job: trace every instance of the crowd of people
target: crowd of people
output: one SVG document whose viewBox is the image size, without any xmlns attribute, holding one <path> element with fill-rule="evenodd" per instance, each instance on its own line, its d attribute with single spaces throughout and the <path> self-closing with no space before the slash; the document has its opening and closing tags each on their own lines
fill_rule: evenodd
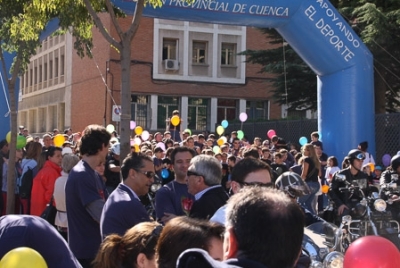
<svg viewBox="0 0 400 268">
<path fill-rule="evenodd" d="M 30 236 L 28 232 L 11 229 L 20 225 L 34 229 L 47 224 L 39 217 L 49 203 L 54 203 L 57 209 L 55 228 L 49 227 L 48 240 L 62 239 L 61 247 L 66 253 L 62 260 L 47 260 L 47 256 L 52 249 L 41 247 L 37 249 L 51 267 L 226 267 L 307 267 L 309 259 L 300 257 L 304 226 L 323 219 L 317 216 L 327 205 L 327 195 L 321 192 L 321 185 L 331 185 L 328 195 L 335 201 L 340 215 L 346 215 L 353 204 L 336 191 L 342 184 L 334 179 L 336 173 L 346 174 L 349 179 L 364 178 L 372 185 L 380 180 L 382 168 L 375 165 L 372 155 L 367 152 L 368 142 L 362 142 L 357 149 L 352 150 L 340 166 L 336 157 L 325 154 L 317 131 L 310 134 L 311 142 L 298 147 L 275 135 L 269 139 L 254 138 L 253 142 L 238 138 L 236 130 L 226 137 L 226 142 L 219 143 L 215 135 L 205 133 L 193 135 L 187 131 L 181 131 L 179 127 L 170 125 L 164 133 L 156 132 L 137 146 L 132 146 L 130 155 L 122 156 L 117 132 L 109 133 L 104 127 L 97 125 L 88 125 L 82 133 L 73 133 L 71 129 L 64 130 L 65 141 L 61 147 L 53 146 L 52 139 L 58 130 L 46 134 L 37 140 L 21 127 L 21 134 L 29 138 L 25 148 L 16 151 L 16 164 L 15 215 L 0 217 L 0 258 L 13 247 L 5 247 L 2 239 L 7 237 L 5 233 L 14 232 L 23 238 L 12 246 L 22 246 L 26 240 L 33 239 L 40 245 L 40 235 Z M 2 215 L 5 215 L 7 196 L 8 144 L 4 139 L 0 144 L 0 153 L 2 185 Z M 145 196 L 157 177 L 164 184 L 155 196 L 155 219 L 148 214 L 142 203 L 141 197 Z M 393 164 L 383 176 L 383 183 L 387 172 L 400 172 L 400 155 L 398 165 L 395 156 Z M 31 189 L 27 192 L 23 182 L 29 172 L 32 179 Z"/>
</svg>

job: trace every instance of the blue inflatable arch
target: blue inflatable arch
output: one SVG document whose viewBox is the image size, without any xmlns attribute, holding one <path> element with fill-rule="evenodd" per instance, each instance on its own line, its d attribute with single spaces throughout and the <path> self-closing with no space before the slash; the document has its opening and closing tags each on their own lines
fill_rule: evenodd
<svg viewBox="0 0 400 268">
<path fill-rule="evenodd" d="M 247 26 L 266 28 L 275 28 L 317 75 L 318 87 L 318 129 L 322 136 L 325 151 L 341 159 L 360 142 L 365 140 L 369 141 L 369 151 L 375 154 L 374 99 L 373 76 L 373 59 L 371 53 L 347 23 L 329 1 L 325 0 L 197 0 L 191 5 L 179 0 L 163 0 L 163 8 L 145 7 L 144 16 L 167 19 Z M 125 0 L 114 0 L 115 4 L 129 14 L 134 10 L 134 4 Z"/>
</svg>

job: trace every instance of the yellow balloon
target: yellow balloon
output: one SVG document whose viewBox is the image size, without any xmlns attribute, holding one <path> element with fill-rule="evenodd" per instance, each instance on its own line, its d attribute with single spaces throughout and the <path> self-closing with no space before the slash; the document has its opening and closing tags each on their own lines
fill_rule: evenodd
<svg viewBox="0 0 400 268">
<path fill-rule="evenodd" d="M 65 139 L 63 135 L 59 134 L 58 134 L 53 138 L 53 142 L 54 146 L 58 147 L 62 147 L 62 146 L 65 141 Z"/>
<path fill-rule="evenodd" d="M 175 116 L 177 115 L 173 116 L 172 116 L 171 120 L 171 124 L 174 126 L 175 126 L 179 125 L 180 121 L 180 120 L 179 116 Z"/>
<path fill-rule="evenodd" d="M 139 145 L 135 144 L 134 146 L 135 150 L 135 152 L 138 152 L 136 153 L 140 152 L 140 148 Z"/>
<path fill-rule="evenodd" d="M 220 137 L 217 141 L 217 143 L 220 147 L 221 146 L 226 142 L 221 138 Z"/>
<path fill-rule="evenodd" d="M 11 131 L 9 131 L 6 135 L 6 140 L 9 144 L 11 140 Z"/>
<path fill-rule="evenodd" d="M 31 248 L 25 247 L 20 247 L 12 250 L 7 253 L 3 257 L 0 262 L 0 268 L 12 268 L 16 267 L 21 268 L 46 268 L 48 267 L 43 257 L 35 250 Z"/>
<path fill-rule="evenodd" d="M 135 129 L 135 133 L 138 135 L 141 135 L 143 131 L 143 128 L 141 126 L 137 126 Z"/>
<path fill-rule="evenodd" d="M 224 128 L 222 126 L 218 126 L 216 130 L 216 131 L 218 135 L 222 135 L 224 132 Z"/>
</svg>

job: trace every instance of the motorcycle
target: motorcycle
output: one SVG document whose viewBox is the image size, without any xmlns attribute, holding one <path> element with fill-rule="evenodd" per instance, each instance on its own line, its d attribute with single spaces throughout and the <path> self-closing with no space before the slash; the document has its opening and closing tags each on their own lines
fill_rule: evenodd
<svg viewBox="0 0 400 268">
<path fill-rule="evenodd" d="M 308 256 L 311 261 L 310 268 L 338 268 L 343 267 L 344 256 L 343 253 L 337 250 L 339 248 L 338 244 L 339 236 L 340 232 L 338 227 L 331 223 L 324 221 L 326 222 L 318 222 L 306 227 L 304 231 L 303 242 L 303 250 L 304 254 Z"/>
<path fill-rule="evenodd" d="M 156 219 L 155 204 L 155 197 L 156 193 L 162 186 L 162 180 L 156 175 L 154 178 L 154 182 L 149 188 L 149 190 L 147 194 L 141 197 L 140 198 L 141 202 L 144 206 L 146 210 L 148 215 L 154 219 Z"/>
<path fill-rule="evenodd" d="M 388 203 L 393 202 L 391 201 L 381 199 L 379 193 L 373 191 L 367 198 L 364 192 L 367 189 L 366 180 L 355 180 L 350 183 L 346 179 L 345 175 L 340 174 L 336 174 L 336 179 L 345 183 L 347 185 L 338 189 L 342 192 L 349 192 L 351 197 L 356 193 L 362 198 L 351 210 L 350 215 L 343 216 L 340 223 L 338 236 L 339 240 L 339 251 L 344 253 L 352 242 L 361 237 L 369 235 L 378 235 L 386 238 L 392 241 L 400 250 L 400 240 L 399 236 L 400 230 L 400 226 L 398 222 L 393 219 L 391 212 L 386 210 Z"/>
<path fill-rule="evenodd" d="M 392 215 L 395 220 L 399 221 L 400 217 L 400 187 L 397 183 L 398 179 L 398 174 L 392 174 L 391 176 L 391 180 L 389 183 L 385 183 L 380 186 L 379 193 L 379 197 L 386 201 L 388 205 L 388 210 L 392 212 Z"/>
</svg>

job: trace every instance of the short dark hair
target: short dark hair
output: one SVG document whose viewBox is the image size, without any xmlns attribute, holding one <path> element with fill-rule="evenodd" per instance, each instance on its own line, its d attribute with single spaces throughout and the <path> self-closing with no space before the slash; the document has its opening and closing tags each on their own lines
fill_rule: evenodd
<svg viewBox="0 0 400 268">
<path fill-rule="evenodd" d="M 263 161 L 262 160 L 250 157 L 251 158 L 245 158 L 236 163 L 232 170 L 231 175 L 231 180 L 240 183 L 238 184 L 243 183 L 248 174 L 256 171 L 263 170 L 267 170 L 271 173 L 271 169 L 269 165 Z M 271 174 L 271 179 L 273 177 Z"/>
<path fill-rule="evenodd" d="M 244 257 L 261 263 L 268 267 L 293 267 L 299 256 L 302 246 L 304 219 L 304 215 L 298 204 L 294 202 L 282 192 L 275 189 L 256 187 L 245 187 L 240 191 L 229 199 L 226 212 L 226 228 L 233 228 L 233 232 L 236 238 L 238 253 L 237 258 Z"/>
<path fill-rule="evenodd" d="M 221 240 L 225 229 L 223 225 L 205 220 L 197 219 L 182 216 L 180 217 L 176 217 L 170 220 L 165 226 L 159 238 L 156 251 L 158 255 L 157 262 L 159 268 L 165 268 L 176 267 L 176 263 L 179 256 L 184 250 L 191 248 L 198 248 L 208 250 L 210 246 L 211 238 L 220 238 Z"/>
<path fill-rule="evenodd" d="M 258 149 L 254 148 L 246 148 L 243 153 L 243 156 L 244 158 L 251 157 L 258 159 L 260 157 Z"/>
<path fill-rule="evenodd" d="M 121 172 L 122 178 L 123 180 L 127 179 L 129 174 L 129 170 L 133 169 L 137 171 L 145 166 L 145 165 L 144 161 L 148 161 L 153 162 L 152 158 L 144 153 L 140 153 L 132 152 L 124 159 L 122 164 L 121 167 Z"/>
<path fill-rule="evenodd" d="M 111 134 L 102 126 L 98 125 L 90 125 L 85 128 L 85 129 L 82 134 L 82 136 L 80 140 L 81 141 L 79 150 L 82 156 L 83 155 L 89 155 L 87 156 L 96 155 L 103 147 L 104 146 L 108 146 L 111 138 Z"/>
<path fill-rule="evenodd" d="M 4 146 L 8 145 L 8 143 L 6 139 L 4 139 L 0 141 L 0 148 L 1 150 Z"/>
<path fill-rule="evenodd" d="M 319 139 L 319 134 L 316 130 L 315 132 L 312 132 L 311 135 L 313 137 L 315 137 Z"/>
<path fill-rule="evenodd" d="M 171 156 L 170 156 L 172 164 L 175 164 L 175 157 L 177 153 L 185 152 L 189 152 L 192 156 L 193 158 L 196 154 L 196 152 L 192 149 L 188 147 L 182 146 L 178 147 L 174 148 L 175 149 L 171 152 Z"/>
<path fill-rule="evenodd" d="M 62 152 L 62 148 L 60 147 L 50 146 L 46 151 L 46 159 L 48 159 L 48 157 L 53 157 L 56 151 L 58 151 Z"/>
</svg>

